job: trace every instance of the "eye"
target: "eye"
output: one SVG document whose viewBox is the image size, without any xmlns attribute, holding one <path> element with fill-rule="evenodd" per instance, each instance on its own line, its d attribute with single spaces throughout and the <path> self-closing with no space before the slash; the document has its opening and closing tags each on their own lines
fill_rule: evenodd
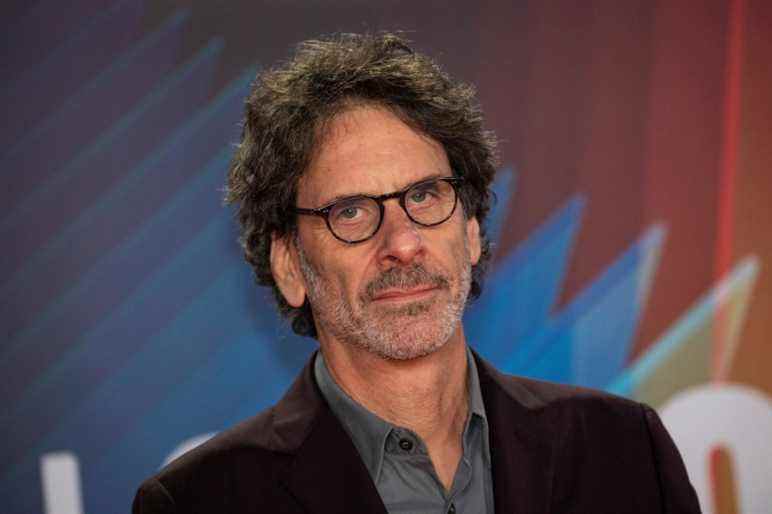
<svg viewBox="0 0 772 514">
<path fill-rule="evenodd" d="M 338 218 L 351 220 L 356 218 L 360 212 L 360 208 L 353 206 L 349 206 L 340 210 L 337 215 Z"/>
<path fill-rule="evenodd" d="M 426 200 L 427 196 L 428 196 L 428 192 L 424 190 L 415 190 L 417 191 L 412 191 L 409 200 L 415 203 L 420 203 Z"/>
<path fill-rule="evenodd" d="M 373 201 L 366 198 L 356 198 L 342 201 L 332 207 L 330 214 L 330 221 L 334 224 L 343 224 L 350 225 L 368 222 L 378 214 L 378 208 Z"/>
<path fill-rule="evenodd" d="M 408 191 L 406 199 L 407 204 L 416 208 L 430 206 L 438 200 L 439 194 L 438 187 L 436 182 L 431 182 L 429 183 L 421 184 Z"/>
</svg>

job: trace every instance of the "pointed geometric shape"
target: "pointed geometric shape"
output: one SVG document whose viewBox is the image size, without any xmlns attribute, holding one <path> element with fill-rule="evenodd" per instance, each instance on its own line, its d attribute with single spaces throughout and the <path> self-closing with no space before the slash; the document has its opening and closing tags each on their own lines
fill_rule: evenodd
<svg viewBox="0 0 772 514">
<path fill-rule="evenodd" d="M 480 298 L 469 306 L 464 319 L 466 332 L 478 351 L 497 365 L 502 365 L 512 358 L 513 353 L 521 352 L 520 346 L 529 342 L 523 339 L 544 325 L 554 304 L 564 276 L 570 251 L 580 222 L 584 201 L 581 196 L 575 196 L 568 203 L 553 214 L 510 254 L 501 259 L 486 281 L 484 291 Z"/>
<path fill-rule="evenodd" d="M 510 371 L 546 379 L 592 387 L 602 387 L 621 371 L 627 360 L 639 319 L 647 298 L 657 261 L 664 241 L 665 231 L 662 226 L 655 225 L 650 228 L 604 272 L 581 291 L 544 331 L 533 338 L 529 355 L 521 355 L 519 360 L 510 361 Z"/>
<path fill-rule="evenodd" d="M 630 397 L 656 407 L 662 405 L 674 394 L 689 387 L 708 382 L 717 377 L 713 367 L 713 353 L 721 349 L 719 373 L 725 374 L 731 365 L 759 270 L 759 259 L 752 255 L 745 258 L 686 313 L 642 355 L 607 387 L 610 392 Z M 727 329 L 717 329 L 717 312 L 723 313 L 721 321 Z"/>
<path fill-rule="evenodd" d="M 663 225 L 654 225 L 647 230 L 635 246 L 630 273 L 618 278 L 615 284 L 606 291 L 602 299 L 598 297 L 594 306 L 577 319 L 574 329 L 576 344 L 573 357 L 573 379 L 576 384 L 599 388 L 609 383 L 626 365 L 639 323 L 646 304 L 664 243 L 666 231 Z M 603 279 L 599 279 L 595 284 L 600 284 Z"/>
</svg>

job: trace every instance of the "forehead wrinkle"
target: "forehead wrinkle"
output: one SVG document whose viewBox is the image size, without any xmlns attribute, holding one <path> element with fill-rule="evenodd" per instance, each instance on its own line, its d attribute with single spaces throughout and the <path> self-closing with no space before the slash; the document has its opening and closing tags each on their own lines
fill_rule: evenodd
<svg viewBox="0 0 772 514">
<path fill-rule="evenodd" d="M 364 105 L 344 110 L 321 124 L 316 131 L 316 143 L 307 169 L 298 182 L 305 191 L 305 203 L 318 208 L 342 199 L 359 195 L 376 196 L 402 190 L 415 183 L 434 177 L 447 176 L 450 169 L 447 153 L 439 142 L 406 123 L 389 109 L 375 105 Z M 415 136 L 427 146 L 423 166 L 426 174 L 417 176 L 408 172 L 395 173 L 387 167 L 404 152 L 400 148 L 406 148 L 406 153 L 414 152 L 415 141 L 409 136 Z M 365 116 L 374 112 L 390 118 L 391 124 L 380 124 L 375 141 L 369 137 L 368 130 L 372 131 L 373 119 Z M 383 184 L 379 185 L 379 177 L 385 177 L 386 182 L 397 177 L 396 188 L 387 191 Z M 335 177 L 336 180 L 325 180 L 325 177 L 334 177 L 337 166 L 350 168 L 345 176 Z M 345 180 L 350 177 L 359 177 L 362 184 L 356 189 Z M 323 187 L 310 187 L 313 180 Z M 330 160 L 339 162 L 334 164 Z"/>
<path fill-rule="evenodd" d="M 320 206 L 328 206 L 342 200 L 363 196 L 376 198 L 380 196 L 387 195 L 399 192 L 404 192 L 418 184 L 432 179 L 444 177 L 452 178 L 452 175 L 446 175 L 440 172 L 427 175 L 419 179 L 406 184 L 405 186 L 395 190 L 386 192 L 366 192 L 360 191 L 349 193 L 338 194 L 322 202 Z"/>
<path fill-rule="evenodd" d="M 312 173 L 316 175 L 322 174 L 327 175 L 331 174 L 332 168 L 328 165 L 321 169 L 320 159 L 323 154 L 328 152 L 336 147 L 342 146 L 345 141 L 337 135 L 344 127 L 338 126 L 350 124 L 350 120 L 343 116 L 351 111 L 349 109 L 337 114 L 331 118 L 322 122 L 316 127 L 314 136 L 315 142 L 305 171 L 298 180 L 298 189 L 303 188 L 307 194 L 314 194 L 318 192 L 318 188 L 311 189 L 309 185 L 310 177 Z M 352 196 L 352 194 L 337 194 L 333 198 L 322 201 L 317 200 L 312 202 L 315 208 L 323 206 L 348 196 Z"/>
</svg>

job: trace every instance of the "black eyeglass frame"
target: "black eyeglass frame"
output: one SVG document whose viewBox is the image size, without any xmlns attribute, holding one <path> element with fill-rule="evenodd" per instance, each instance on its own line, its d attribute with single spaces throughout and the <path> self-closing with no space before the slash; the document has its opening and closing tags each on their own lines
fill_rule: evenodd
<svg viewBox="0 0 772 514">
<path fill-rule="evenodd" d="M 297 207 L 293 208 L 297 214 L 318 216 L 324 218 L 328 229 L 335 238 L 347 244 L 361 243 L 370 239 L 377 234 L 382 225 L 385 214 L 384 202 L 391 199 L 398 198 L 400 206 L 411 221 L 422 227 L 430 227 L 439 225 L 451 218 L 456 209 L 459 198 L 458 186 L 464 181 L 462 177 L 435 177 L 412 184 L 401 190 L 377 196 L 357 195 L 336 200 L 324 206 L 314 209 Z M 372 233 L 366 237 L 358 240 L 347 240 L 337 235 L 332 228 L 329 217 L 330 212 L 334 206 L 343 201 L 349 201 L 361 198 L 373 200 L 379 206 L 380 215 L 378 223 Z M 443 219 L 434 223 L 428 224 L 415 220 L 409 212 L 405 204 L 407 193 L 413 189 L 437 181 L 443 181 L 449 183 L 453 189 L 455 197 L 453 207 L 448 215 Z"/>
</svg>

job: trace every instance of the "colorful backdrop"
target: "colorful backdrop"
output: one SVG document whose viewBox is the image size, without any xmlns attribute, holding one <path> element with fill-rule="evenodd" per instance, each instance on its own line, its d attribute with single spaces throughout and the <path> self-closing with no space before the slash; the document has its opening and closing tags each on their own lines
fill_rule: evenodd
<svg viewBox="0 0 772 514">
<path fill-rule="evenodd" d="M 0 170 L 0 321 L 0 494 L 6 514 L 67 514 L 127 512 L 137 484 L 171 457 L 276 401 L 316 344 L 293 335 L 275 313 L 268 291 L 255 287 L 240 254 L 231 210 L 222 206 L 222 186 L 248 86 L 258 70 L 286 57 L 296 41 L 334 31 L 402 29 L 451 73 L 476 85 L 489 124 L 501 138 L 502 169 L 495 186 L 499 197 L 489 230 L 498 244 L 484 295 L 465 315 L 468 338 L 477 349 L 505 371 L 605 389 L 657 407 L 682 452 L 705 513 L 772 513 L 772 236 L 772 4 L 765 0 L 563 1 L 430 2 L 339 0 L 268 0 L 243 2 L 104 0 L 16 2 L 2 3 Z"/>
</svg>

